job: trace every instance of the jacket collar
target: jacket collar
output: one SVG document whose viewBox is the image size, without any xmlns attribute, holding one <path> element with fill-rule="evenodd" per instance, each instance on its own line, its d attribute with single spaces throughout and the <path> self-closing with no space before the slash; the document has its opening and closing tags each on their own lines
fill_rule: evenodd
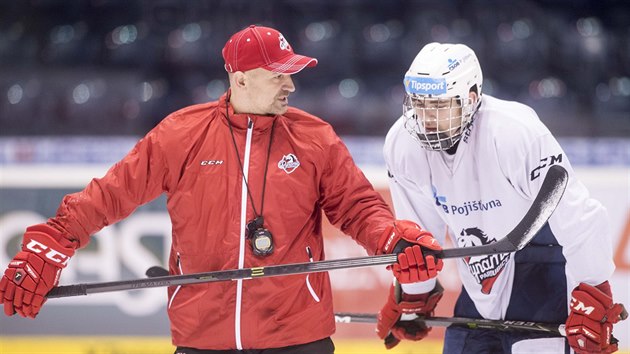
<svg viewBox="0 0 630 354">
<path fill-rule="evenodd" d="M 255 131 L 265 131 L 271 128 L 273 121 L 280 116 L 261 115 L 242 113 L 235 113 L 233 108 L 229 101 L 229 98 L 231 94 L 231 90 L 229 88 L 228 91 L 219 98 L 219 110 L 224 118 L 229 118 L 230 122 L 235 129 L 240 129 L 244 130 L 247 129 L 249 119 L 253 121 Z"/>
</svg>

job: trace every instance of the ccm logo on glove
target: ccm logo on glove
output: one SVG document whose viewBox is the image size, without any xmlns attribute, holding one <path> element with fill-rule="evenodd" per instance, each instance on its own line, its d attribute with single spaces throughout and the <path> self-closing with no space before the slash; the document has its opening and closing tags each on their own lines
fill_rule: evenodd
<svg viewBox="0 0 630 354">
<path fill-rule="evenodd" d="M 22 250 L 16 254 L 8 266 L 0 280 L 0 302 L 7 316 L 17 314 L 23 317 L 35 318 L 46 301 L 46 294 L 58 284 L 61 272 L 74 252 L 74 245 L 62 235 L 60 231 L 47 224 L 38 224 L 27 228 L 23 238 Z"/>
<path fill-rule="evenodd" d="M 572 292 L 569 315 L 566 322 L 566 330 L 568 343 L 578 354 L 593 353 L 612 353 L 618 350 L 618 342 L 612 335 L 613 325 L 627 318 L 627 312 L 622 304 L 614 303 L 612 299 L 612 294 L 609 283 L 607 281 L 596 286 L 580 283 Z"/>
<path fill-rule="evenodd" d="M 54 250 L 39 242 L 37 240 L 31 239 L 29 243 L 24 247 L 29 250 L 35 253 L 40 254 L 45 251 L 45 257 L 49 260 L 60 265 L 60 266 L 65 267 L 70 257 L 64 254 Z"/>
<path fill-rule="evenodd" d="M 573 311 L 587 315 L 589 315 L 593 312 L 595 308 L 592 306 L 587 306 L 582 302 L 573 297 L 572 296 L 570 305 Z"/>
</svg>

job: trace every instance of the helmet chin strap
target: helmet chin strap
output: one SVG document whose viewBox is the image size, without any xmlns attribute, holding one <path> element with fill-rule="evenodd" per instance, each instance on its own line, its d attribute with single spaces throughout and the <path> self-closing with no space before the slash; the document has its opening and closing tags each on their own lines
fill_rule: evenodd
<svg viewBox="0 0 630 354">
<path fill-rule="evenodd" d="M 439 133 L 418 134 L 418 139 L 421 140 L 423 146 L 429 150 L 442 151 L 447 150 L 457 142 L 453 142 L 453 138 L 444 133 L 438 132 Z"/>
<path fill-rule="evenodd" d="M 451 147 L 445 150 L 446 153 L 450 155 L 454 155 L 457 151 L 457 149 L 461 140 L 462 139 L 458 139 Z"/>
</svg>

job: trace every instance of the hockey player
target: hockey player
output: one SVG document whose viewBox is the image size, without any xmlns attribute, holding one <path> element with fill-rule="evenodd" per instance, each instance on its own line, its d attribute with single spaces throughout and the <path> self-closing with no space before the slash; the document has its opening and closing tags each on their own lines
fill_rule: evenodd
<svg viewBox="0 0 630 354">
<path fill-rule="evenodd" d="M 137 207 L 166 192 L 168 210 L 172 223 L 172 242 L 169 265 L 171 275 L 322 260 L 324 253 L 321 222 L 323 210 L 332 223 L 351 236 L 371 253 L 398 253 L 399 262 L 393 265 L 394 274 L 402 283 L 435 278 L 443 261 L 422 254 L 425 249 L 441 250 L 431 235 L 410 221 L 394 222 L 392 212 L 354 163 L 347 149 L 329 124 L 310 114 L 288 106 L 288 98 L 295 89 L 291 75 L 317 63 L 316 59 L 296 54 L 280 32 L 269 27 L 250 26 L 235 34 L 228 40 L 222 52 L 231 89 L 217 101 L 184 108 L 168 116 L 143 138 L 126 157 L 112 167 L 103 178 L 94 179 L 83 191 L 65 196 L 55 216 L 46 223 L 27 227 L 21 250 L 10 263 L 0 282 L 0 299 L 6 315 L 36 316 L 45 300 L 45 294 L 58 283 L 60 273 L 76 250 L 88 245 L 91 235 L 129 215 Z M 172 338 L 177 353 L 266 353 L 270 354 L 333 353 L 334 347 L 330 337 L 335 329 L 329 278 L 327 272 L 308 275 L 169 287 L 168 307 Z"/>
<path fill-rule="evenodd" d="M 482 72 L 475 53 L 465 45 L 432 43 L 421 49 L 403 79 L 406 92 L 402 114 L 386 136 L 384 155 L 389 173 L 392 198 L 397 217 L 416 221 L 435 234 L 442 244 L 447 233 L 452 242 L 460 248 L 496 242 L 509 232 L 525 214 L 537 193 L 549 167 L 558 163 L 569 171 L 569 182 L 562 200 L 549 221 L 527 247 L 515 253 L 464 258 L 456 261 L 463 287 L 454 309 L 454 316 L 559 323 L 566 323 L 567 338 L 553 338 L 543 334 L 504 332 L 477 329 L 447 328 L 443 353 L 566 353 L 570 347 L 579 353 L 611 353 L 618 349 L 611 335 L 613 324 L 627 316 L 622 305 L 613 303 L 611 288 L 607 280 L 613 272 L 612 248 L 606 210 L 590 196 L 584 185 L 577 179 L 565 154 L 556 140 L 531 108 L 520 103 L 501 100 L 482 93 Z M 389 299 L 380 312 L 377 332 L 389 349 L 403 339 L 420 340 L 426 336 L 430 328 L 414 326 L 407 314 L 431 315 L 441 297 L 443 289 L 435 279 L 413 284 L 393 284 Z"/>
</svg>

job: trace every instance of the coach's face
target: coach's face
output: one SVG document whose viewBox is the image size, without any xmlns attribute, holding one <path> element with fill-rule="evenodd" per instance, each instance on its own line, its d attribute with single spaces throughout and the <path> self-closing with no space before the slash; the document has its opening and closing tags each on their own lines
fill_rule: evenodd
<svg viewBox="0 0 630 354">
<path fill-rule="evenodd" d="M 290 94 L 296 90 L 292 80 L 291 75 L 277 73 L 260 68 L 243 72 L 243 89 L 244 99 L 248 107 L 248 112 L 240 112 L 243 113 L 249 113 L 263 115 L 273 115 L 284 114 L 288 108 L 288 98 Z"/>
</svg>

